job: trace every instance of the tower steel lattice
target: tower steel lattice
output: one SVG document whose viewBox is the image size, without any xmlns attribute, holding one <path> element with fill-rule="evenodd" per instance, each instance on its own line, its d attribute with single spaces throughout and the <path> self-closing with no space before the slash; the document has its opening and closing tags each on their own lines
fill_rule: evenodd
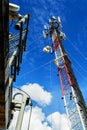
<svg viewBox="0 0 87 130">
<path fill-rule="evenodd" d="M 11 121 L 13 117 L 13 113 L 12 112 L 15 106 L 14 107 L 15 103 L 16 102 L 12 102 L 12 92 L 13 82 L 16 81 L 16 77 L 20 70 L 20 65 L 22 61 L 22 57 L 24 50 L 25 52 L 26 47 L 26 43 L 28 31 L 29 16 L 31 15 L 27 14 L 24 16 L 20 15 L 18 11 L 19 11 L 19 6 L 15 5 L 16 4 L 9 3 L 9 0 L 3 0 L 1 1 L 0 2 L 0 38 L 0 44 L 1 42 L 0 49 L 0 130 L 7 130 L 9 127 Z M 9 25 L 10 23 L 10 28 L 12 24 L 15 26 L 15 29 L 11 28 L 9 29 Z M 10 31 L 11 29 L 11 33 Z M 16 35 L 15 33 L 16 31 Z"/>
<path fill-rule="evenodd" d="M 44 28 L 43 34 L 44 38 L 47 38 L 50 34 L 50 36 L 52 40 L 52 46 L 46 46 L 43 50 L 43 51 L 49 53 L 47 52 L 53 53 L 54 51 L 56 59 L 54 61 L 58 69 L 58 75 L 60 79 L 61 88 L 62 92 L 62 98 L 64 101 L 64 106 L 66 110 L 66 113 L 68 118 L 69 126 L 70 130 L 87 130 L 87 118 L 86 105 L 80 89 L 79 87 L 76 79 L 72 68 L 71 66 L 71 62 L 67 55 L 63 46 L 62 41 L 63 40 L 65 39 L 65 35 L 62 31 L 62 27 L 60 19 L 60 17 L 56 18 L 54 16 L 50 19 L 49 20 L 49 25 L 45 25 Z"/>
</svg>

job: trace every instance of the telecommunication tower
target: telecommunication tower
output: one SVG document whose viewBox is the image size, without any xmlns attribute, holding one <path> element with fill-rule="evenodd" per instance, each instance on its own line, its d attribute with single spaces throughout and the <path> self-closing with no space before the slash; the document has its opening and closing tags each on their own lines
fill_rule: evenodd
<svg viewBox="0 0 87 130">
<path fill-rule="evenodd" d="M 87 130 L 87 118 L 86 105 L 80 89 L 79 87 L 71 66 L 71 62 L 67 55 L 62 43 L 62 40 L 65 40 L 66 36 L 65 35 L 62 31 L 62 27 L 60 17 L 57 18 L 53 16 L 50 20 L 49 18 L 49 24 L 44 26 L 44 28 L 43 35 L 45 39 L 49 36 L 51 37 L 52 41 L 52 46 L 48 46 L 44 47 L 43 51 L 49 53 L 53 54 L 53 52 L 55 53 L 55 57 L 56 59 L 54 61 L 58 69 L 58 75 L 60 79 L 61 88 L 62 92 L 62 98 L 64 101 L 64 106 L 66 110 L 66 113 L 68 118 L 69 126 L 70 130 Z"/>
<path fill-rule="evenodd" d="M 30 99 L 28 96 L 21 94 L 22 96 L 22 100 L 19 102 L 15 100 L 15 98 L 12 101 L 12 92 L 13 82 L 16 81 L 16 77 L 20 70 L 20 65 L 22 61 L 22 55 L 26 48 L 26 43 L 28 31 L 29 16 L 31 16 L 28 14 L 24 15 L 24 16 L 20 14 L 19 13 L 20 6 L 10 3 L 9 4 L 9 0 L 4 0 L 0 1 L 0 39 L 0 44 L 1 42 L 0 49 L 0 130 L 6 130 L 9 128 L 10 124 L 11 121 L 13 117 L 13 113 L 12 113 L 14 109 L 19 109 L 20 111 L 19 113 L 20 121 L 18 117 L 18 121 L 17 125 L 16 130 L 20 130 L 21 129 L 21 125 L 23 118 L 24 109 L 27 104 L 28 106 L 28 102 Z M 15 25 L 15 29 L 11 28 L 13 26 L 11 26 L 12 24 Z M 9 27 L 9 23 L 10 25 L 10 30 Z M 14 33 L 16 30 L 16 34 Z M 11 30 L 11 33 L 10 31 Z"/>
</svg>

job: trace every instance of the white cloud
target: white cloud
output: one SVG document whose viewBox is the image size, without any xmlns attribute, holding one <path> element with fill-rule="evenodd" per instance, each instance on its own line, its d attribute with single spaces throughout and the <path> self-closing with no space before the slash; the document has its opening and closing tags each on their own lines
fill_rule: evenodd
<svg viewBox="0 0 87 130">
<path fill-rule="evenodd" d="M 49 124 L 44 120 L 46 119 L 45 115 L 42 111 L 42 109 L 38 107 L 34 107 L 32 110 L 32 114 L 30 124 L 30 130 L 34 130 L 32 129 L 37 130 L 51 130 L 51 127 L 47 125 Z M 28 126 L 30 111 L 30 110 L 26 111 L 25 111 L 24 115 L 23 122 L 21 130 L 27 130 Z M 17 120 L 18 112 L 14 112 L 16 113 L 13 115 L 15 115 L 11 124 L 9 130 L 15 130 L 15 128 Z"/>
<path fill-rule="evenodd" d="M 51 128 L 49 127 L 47 122 L 45 122 L 45 118 L 46 118 L 44 113 L 42 112 L 42 109 L 38 107 L 34 107 L 32 111 L 31 122 L 30 122 L 30 130 L 51 130 Z M 27 122 L 27 116 L 29 115 L 27 111 L 24 118 L 26 118 L 24 120 L 26 119 L 26 122 Z M 22 123 L 25 124 L 25 123 Z M 25 121 L 24 122 L 25 122 Z M 44 122 L 44 123 L 43 123 Z"/>
<path fill-rule="evenodd" d="M 68 127 L 68 122 L 67 118 L 65 114 L 61 114 L 58 112 L 54 112 L 56 113 L 53 113 L 47 117 L 48 122 L 50 123 L 53 129 L 54 130 L 70 130 L 69 125 Z"/>
<path fill-rule="evenodd" d="M 50 116 L 49 114 L 47 118 L 44 112 L 43 114 L 42 108 L 40 108 L 36 106 L 37 107 L 35 107 L 32 109 L 32 113 L 31 117 L 29 130 L 69 130 L 67 119 L 65 114 L 61 114 L 58 112 L 52 113 Z M 27 112 L 26 110 L 24 114 L 23 122 L 21 130 L 27 130 L 28 126 L 30 112 L 30 108 Z M 16 111 L 14 118 L 10 127 L 9 130 L 15 130 L 15 127 L 18 113 Z"/>
<path fill-rule="evenodd" d="M 30 84 L 22 86 L 22 89 L 30 95 L 31 99 L 35 101 L 40 105 L 49 105 L 51 102 L 52 97 L 51 93 L 44 90 L 43 87 L 36 83 L 32 84 Z"/>
<path fill-rule="evenodd" d="M 42 109 L 43 108 L 41 108 L 37 106 L 36 106 L 32 108 L 32 111 L 30 123 L 30 129 L 28 130 L 69 130 L 67 119 L 65 114 L 61 114 L 58 112 L 52 113 L 49 115 L 45 115 L 45 114 Z M 36 101 L 40 104 L 49 105 L 50 101 L 51 103 L 51 97 L 52 99 L 51 93 L 48 92 L 43 89 L 43 87 L 38 84 L 34 83 L 36 84 L 30 84 L 22 86 L 22 89 L 28 93 L 31 97 L 32 99 Z M 27 107 L 24 113 L 23 121 L 21 130 L 27 130 L 28 126 L 29 119 L 30 113 L 30 107 Z M 14 117 L 10 126 L 9 130 L 15 130 L 16 122 L 17 122 L 18 112 L 15 112 L 14 115 Z"/>
</svg>

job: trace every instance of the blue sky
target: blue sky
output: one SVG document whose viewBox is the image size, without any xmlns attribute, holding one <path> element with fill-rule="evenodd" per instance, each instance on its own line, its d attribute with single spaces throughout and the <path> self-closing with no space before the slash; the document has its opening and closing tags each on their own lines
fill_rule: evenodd
<svg viewBox="0 0 87 130">
<path fill-rule="evenodd" d="M 33 99 L 34 109 L 37 107 L 44 113 L 46 117 L 55 113 L 55 112 L 59 112 L 61 114 L 65 112 L 63 106 L 63 102 L 61 99 L 61 93 L 59 79 L 57 75 L 57 69 L 53 61 L 55 58 L 54 53 L 53 55 L 47 54 L 42 51 L 44 46 L 49 45 L 47 44 L 51 45 L 52 42 L 50 38 L 48 40 L 44 40 L 42 33 L 44 24 L 48 23 L 48 19 L 52 17 L 53 15 L 57 17 L 60 16 L 62 22 L 63 30 L 63 31 L 66 35 L 66 40 L 62 42 L 68 55 L 72 63 L 72 66 L 80 88 L 83 94 L 85 100 L 87 105 L 87 42 L 86 44 L 87 36 L 87 6 L 87 1 L 85 0 L 78 0 L 80 1 L 74 0 L 73 1 L 67 0 L 53 0 L 55 1 L 49 0 L 37 0 L 39 1 L 33 0 L 34 1 L 28 0 L 19 0 L 21 1 L 15 0 L 10 0 L 10 2 L 16 4 L 20 5 L 20 13 L 23 15 L 27 13 L 29 13 L 30 14 L 29 31 L 28 35 L 26 52 L 24 52 L 23 56 L 23 60 L 21 66 L 20 74 L 17 77 L 17 79 L 14 85 L 21 88 L 24 88 L 25 92 L 28 87 L 29 87 L 30 93 L 33 91 L 30 86 L 40 86 L 35 88 L 38 90 L 48 93 L 44 93 L 43 95 L 47 94 L 46 96 L 48 97 L 46 101 L 45 98 L 47 97 L 44 97 L 40 102 L 39 97 L 35 99 L 36 98 L 32 96 Z M 50 129 L 55 130 L 53 129 L 58 130 L 59 126 L 54 127 L 53 123 L 49 121 L 51 124 L 52 128 L 46 128 L 46 130 Z M 38 130 L 36 129 L 34 128 L 34 130 Z M 63 128 L 59 130 L 63 130 Z M 44 129 L 39 128 L 42 130 Z M 39 94 L 38 91 L 37 94 Z M 25 89 L 24 87 L 25 84 Z"/>
</svg>

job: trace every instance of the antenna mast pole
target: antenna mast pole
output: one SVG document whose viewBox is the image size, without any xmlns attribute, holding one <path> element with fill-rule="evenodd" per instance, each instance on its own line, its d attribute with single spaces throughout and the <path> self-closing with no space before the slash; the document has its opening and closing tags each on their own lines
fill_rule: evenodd
<svg viewBox="0 0 87 130">
<path fill-rule="evenodd" d="M 13 112 L 12 114 L 13 109 L 12 102 L 12 92 L 13 82 L 16 81 L 16 76 L 19 72 L 20 68 L 20 64 L 22 61 L 22 57 L 24 50 L 25 52 L 26 47 L 26 43 L 28 31 L 29 16 L 31 15 L 27 14 L 24 16 L 20 15 L 18 12 L 20 8 L 20 7 L 16 5 L 8 2 L 10 1 L 8 0 L 1 0 L 0 3 L 0 130 L 7 130 L 9 127 L 11 121 L 13 117 Z M 15 27 L 16 30 L 19 30 L 17 34 L 13 34 L 10 30 L 14 32 L 13 29 L 9 29 L 9 24 L 12 25 L 12 23 L 16 24 Z M 22 107 L 23 108 L 24 108 L 23 104 Z M 22 111 L 21 113 L 23 113 Z"/>
<path fill-rule="evenodd" d="M 71 66 L 71 62 L 68 57 L 64 49 L 62 42 L 62 40 L 65 40 L 65 35 L 62 31 L 62 27 L 60 19 L 60 17 L 56 18 L 54 16 L 50 19 L 49 20 L 49 24 L 47 27 L 45 24 L 43 34 L 44 38 L 47 38 L 49 34 L 52 40 L 52 46 L 46 46 L 43 50 L 43 51 L 48 53 L 48 52 L 52 53 L 52 47 L 53 49 L 53 50 L 55 54 L 55 58 L 56 58 L 54 61 L 58 69 L 58 75 L 60 79 L 61 88 L 62 94 L 62 98 L 64 101 L 64 106 L 66 110 L 66 112 L 69 122 L 69 126 L 70 130 L 87 130 L 87 118 L 86 105 L 81 92 L 79 88 L 78 84 L 72 69 Z"/>
</svg>

